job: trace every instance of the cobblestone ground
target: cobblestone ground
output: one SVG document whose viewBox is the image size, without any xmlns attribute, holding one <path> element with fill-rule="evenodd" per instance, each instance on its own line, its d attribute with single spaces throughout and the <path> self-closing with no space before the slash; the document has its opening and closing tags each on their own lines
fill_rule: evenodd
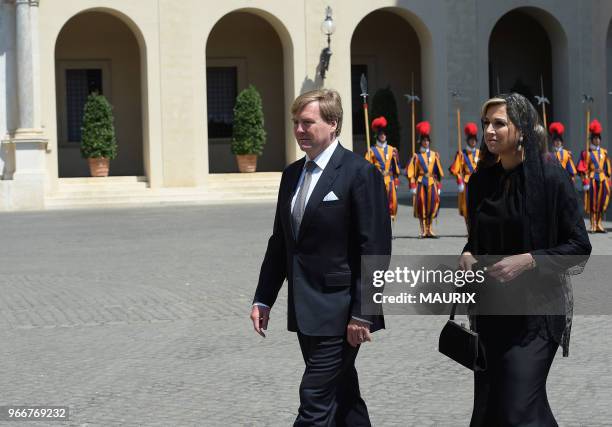
<svg viewBox="0 0 612 427">
<path fill-rule="evenodd" d="M 70 422 L 23 422 L 16 425 L 131 426 L 291 426 L 298 404 L 297 390 L 303 367 L 295 335 L 286 331 L 286 288 L 274 308 L 268 338 L 262 339 L 252 331 L 248 316 L 259 267 L 272 224 L 273 207 L 270 203 L 240 206 L 172 207 L 1 214 L 2 234 L 0 252 L 0 405 L 69 405 Z M 437 353 L 437 336 L 446 319 L 442 316 L 388 316 L 388 330 L 375 334 L 374 342 L 363 347 L 357 360 L 362 389 L 375 426 L 467 426 L 470 416 L 473 387 L 470 373 Z M 559 423 L 564 426 L 612 425 L 611 392 L 612 316 L 578 316 L 575 320 L 570 358 L 556 358 L 548 381 L 549 398 Z M 394 244 L 394 254 L 455 254 L 464 246 L 464 224 L 454 208 L 443 209 L 436 229 L 440 240 L 416 240 L 417 226 L 407 206 L 401 206 Z M 612 248 L 610 235 L 593 235 L 594 253 L 611 254 Z"/>
</svg>

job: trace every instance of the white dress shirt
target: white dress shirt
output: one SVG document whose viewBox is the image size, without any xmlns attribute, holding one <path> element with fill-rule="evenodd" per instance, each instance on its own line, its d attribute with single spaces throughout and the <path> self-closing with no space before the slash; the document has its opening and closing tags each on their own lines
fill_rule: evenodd
<svg viewBox="0 0 612 427">
<path fill-rule="evenodd" d="M 306 167 L 305 169 L 306 161 L 313 160 L 316 166 L 311 173 L 311 182 L 306 197 L 304 206 L 307 206 L 310 197 L 316 185 L 338 144 L 338 139 L 335 139 L 332 143 L 313 159 L 310 159 L 307 154 L 305 157 L 305 162 L 296 188 L 293 195 L 291 205 L 291 211 L 293 210 L 298 194 L 304 180 Z"/>
</svg>

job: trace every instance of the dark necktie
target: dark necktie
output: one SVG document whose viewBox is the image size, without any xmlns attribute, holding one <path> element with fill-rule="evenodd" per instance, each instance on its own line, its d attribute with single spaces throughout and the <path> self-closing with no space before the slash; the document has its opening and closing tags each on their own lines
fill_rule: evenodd
<svg viewBox="0 0 612 427">
<path fill-rule="evenodd" d="M 295 237 L 297 238 L 299 231 L 300 226 L 303 216 L 305 208 L 305 204 L 307 196 L 311 182 L 312 176 L 312 172 L 316 166 L 316 163 L 313 161 L 307 161 L 305 165 L 305 173 L 303 181 L 298 193 L 294 206 L 292 213 L 293 228 Z"/>
</svg>

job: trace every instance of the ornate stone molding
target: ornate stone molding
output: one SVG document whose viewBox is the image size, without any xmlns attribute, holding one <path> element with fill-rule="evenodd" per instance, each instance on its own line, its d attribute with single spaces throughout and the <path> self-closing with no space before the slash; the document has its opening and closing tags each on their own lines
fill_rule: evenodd
<svg viewBox="0 0 612 427">
<path fill-rule="evenodd" d="M 39 7 L 40 3 L 40 0 L 0 0 L 0 3 L 11 4 L 27 4 L 33 7 Z"/>
</svg>

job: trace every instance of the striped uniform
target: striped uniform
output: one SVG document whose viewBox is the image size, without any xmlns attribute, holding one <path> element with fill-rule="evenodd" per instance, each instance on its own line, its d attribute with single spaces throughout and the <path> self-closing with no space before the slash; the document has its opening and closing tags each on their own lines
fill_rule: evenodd
<svg viewBox="0 0 612 427">
<path fill-rule="evenodd" d="M 589 190 L 585 192 L 584 205 L 585 212 L 590 213 L 601 214 L 607 210 L 610 197 L 610 177 L 611 167 L 607 152 L 604 148 L 599 147 L 589 150 L 588 157 L 584 150 L 581 154 L 581 159 L 577 168 L 578 172 L 582 175 L 584 184 L 590 186 Z"/>
<path fill-rule="evenodd" d="M 372 145 L 365 155 L 366 160 L 375 165 L 379 171 L 383 174 L 385 186 L 387 191 L 389 212 L 392 219 L 395 219 L 397 212 L 398 205 L 397 194 L 397 187 L 399 184 L 399 176 L 400 174 L 398 149 L 386 143 L 382 148 L 376 145 Z"/>
<path fill-rule="evenodd" d="M 571 152 L 562 148 L 558 150 L 555 149 L 556 156 L 559 161 L 561 165 L 568 173 L 572 178 L 576 175 L 576 167 L 573 161 Z"/>
<path fill-rule="evenodd" d="M 472 149 L 464 149 L 460 152 L 457 152 L 455 159 L 449 170 L 451 174 L 457 177 L 457 185 L 464 184 L 464 190 L 458 193 L 458 209 L 461 216 L 467 219 L 467 202 L 468 192 L 467 183 L 469 182 L 470 176 L 474 173 L 479 158 L 480 152 L 477 148 Z"/>
<path fill-rule="evenodd" d="M 441 188 L 441 180 L 444 175 L 440 162 L 438 153 L 428 149 L 426 153 L 418 152 L 414 154 L 407 166 L 406 171 L 411 188 L 416 188 L 414 208 L 414 216 L 422 220 L 431 220 L 437 216 L 440 205 L 440 199 L 438 190 Z"/>
</svg>

